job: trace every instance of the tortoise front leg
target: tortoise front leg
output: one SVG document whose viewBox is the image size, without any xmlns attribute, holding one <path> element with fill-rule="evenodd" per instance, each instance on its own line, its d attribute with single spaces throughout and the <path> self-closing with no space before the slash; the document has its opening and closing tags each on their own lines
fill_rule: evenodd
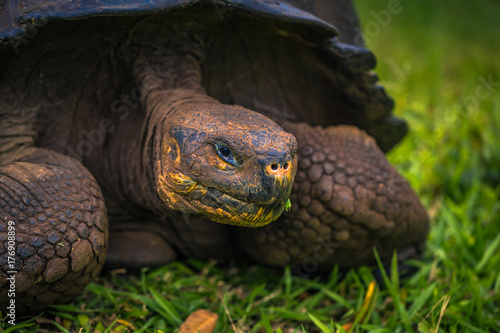
<svg viewBox="0 0 500 333">
<path fill-rule="evenodd" d="M 123 268 L 132 271 L 138 271 L 146 266 L 152 268 L 165 265 L 176 259 L 177 255 L 170 242 L 171 237 L 163 226 L 166 222 L 159 219 L 155 220 L 150 217 L 136 217 L 123 212 L 121 216 L 116 216 L 116 214 L 110 214 L 110 231 L 108 251 L 104 269 L 107 270 Z"/>
<path fill-rule="evenodd" d="M 23 157 L 12 163 L 0 167 L 0 268 L 0 309 L 7 314 L 6 308 L 14 298 L 17 314 L 40 311 L 50 305 L 67 302 L 79 294 L 88 283 L 98 275 L 104 262 L 107 244 L 108 226 L 105 206 L 100 189 L 95 180 L 86 168 L 74 159 L 49 150 L 38 148 L 29 148 Z M 15 291 L 10 283 L 15 278 Z"/>
<path fill-rule="evenodd" d="M 302 124 L 287 124 L 284 129 L 296 136 L 298 143 L 298 171 L 293 187 L 291 198 L 291 212 L 284 212 L 280 219 L 263 228 L 240 230 L 240 240 L 245 251 L 260 262 L 273 265 L 302 265 L 302 273 L 339 264 L 345 268 L 374 262 L 372 247 L 376 247 L 382 258 L 389 258 L 394 250 L 401 252 L 407 249 L 418 252 L 425 241 L 429 226 L 427 213 L 407 181 L 391 166 L 373 138 L 355 127 L 343 126 L 323 128 Z"/>
</svg>

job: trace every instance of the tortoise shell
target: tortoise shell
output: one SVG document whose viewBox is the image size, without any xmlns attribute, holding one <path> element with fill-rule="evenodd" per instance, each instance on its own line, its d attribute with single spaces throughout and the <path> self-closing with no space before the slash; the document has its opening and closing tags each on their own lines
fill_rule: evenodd
<svg viewBox="0 0 500 333">
<path fill-rule="evenodd" d="M 376 84 L 377 76 L 369 71 L 375 67 L 376 61 L 372 53 L 363 47 L 356 15 L 350 2 L 345 0 L 321 1 L 289 0 L 285 1 L 265 0 L 167 0 L 146 2 L 137 0 L 109 1 L 76 0 L 69 2 L 60 0 L 2 1 L 0 3 L 0 61 L 6 64 L 47 26 L 56 25 L 58 31 L 65 22 L 103 17 L 133 17 L 177 11 L 184 11 L 201 6 L 211 9 L 212 15 L 220 21 L 233 22 L 231 31 L 227 31 L 226 38 L 219 38 L 214 44 L 204 66 L 204 85 L 209 93 L 225 103 L 238 104 L 258 111 L 272 118 L 289 114 L 286 108 L 289 104 L 293 105 L 293 121 L 306 121 L 311 124 L 324 126 L 342 124 L 355 125 L 374 137 L 384 152 L 390 150 L 407 132 L 406 121 L 392 116 L 393 102 L 382 87 Z M 283 75 L 283 85 L 278 88 L 291 92 L 280 101 L 274 97 L 268 102 L 261 92 L 258 106 L 255 102 L 255 94 L 248 93 L 248 75 L 241 74 L 250 69 L 240 62 L 223 62 L 217 61 L 230 50 L 230 59 L 245 58 L 245 45 L 239 45 L 242 40 L 258 49 L 263 35 L 253 30 L 255 25 L 250 25 L 249 21 L 256 21 L 262 26 L 275 24 L 283 27 L 283 35 L 295 34 L 305 47 L 297 49 L 296 44 L 273 40 L 274 48 L 261 48 L 263 52 L 252 52 L 253 61 L 266 67 L 274 66 L 277 58 L 281 64 L 277 70 L 291 73 Z M 213 74 L 222 72 L 228 77 L 243 77 L 231 86 Z M 291 65 L 294 69 L 296 63 L 309 63 L 307 71 L 289 71 Z M 309 85 L 303 81 L 306 77 L 316 84 L 305 92 L 304 87 Z M 89 49 L 97 46 L 89 44 Z"/>
</svg>

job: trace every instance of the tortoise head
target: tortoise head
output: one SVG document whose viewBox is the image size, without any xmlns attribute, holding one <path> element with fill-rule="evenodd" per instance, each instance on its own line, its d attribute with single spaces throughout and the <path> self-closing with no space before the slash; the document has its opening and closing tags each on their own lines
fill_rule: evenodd
<svg viewBox="0 0 500 333">
<path fill-rule="evenodd" d="M 163 202 L 171 209 L 183 212 L 199 214 L 218 222 L 236 225 L 256 227 L 265 225 L 277 219 L 282 213 L 289 198 L 293 181 L 297 168 L 297 160 L 296 156 L 297 144 L 295 137 L 285 131 L 271 120 L 255 112 L 236 106 L 229 106 L 216 103 L 191 104 L 169 118 L 168 124 L 164 124 L 156 176 L 157 190 Z"/>
</svg>

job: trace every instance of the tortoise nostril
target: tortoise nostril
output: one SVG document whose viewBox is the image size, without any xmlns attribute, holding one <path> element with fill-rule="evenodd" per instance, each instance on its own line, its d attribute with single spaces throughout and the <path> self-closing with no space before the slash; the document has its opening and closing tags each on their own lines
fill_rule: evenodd
<svg viewBox="0 0 500 333">
<path fill-rule="evenodd" d="M 285 169 L 283 170 L 288 170 L 289 164 L 287 163 L 285 163 L 283 167 Z"/>
<path fill-rule="evenodd" d="M 271 165 L 271 169 L 274 170 L 278 170 L 278 164 L 274 163 L 272 164 Z"/>
</svg>

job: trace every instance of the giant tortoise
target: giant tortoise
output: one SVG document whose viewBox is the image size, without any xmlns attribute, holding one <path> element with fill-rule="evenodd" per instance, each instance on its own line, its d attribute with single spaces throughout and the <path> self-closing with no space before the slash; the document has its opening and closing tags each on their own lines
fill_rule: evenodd
<svg viewBox="0 0 500 333">
<path fill-rule="evenodd" d="M 0 299 L 3 312 L 10 301 L 11 277 L 15 278 L 15 300 L 18 313 L 41 310 L 49 305 L 70 301 L 105 267 L 134 269 L 162 265 L 178 257 L 215 258 L 221 261 L 245 256 L 265 265 L 292 265 L 296 274 L 308 275 L 337 264 L 344 269 L 373 262 L 373 247 L 385 261 L 396 250 L 404 257 L 419 256 L 428 231 L 428 217 L 416 194 L 383 155 L 406 134 L 406 122 L 391 115 L 393 104 L 371 71 L 375 64 L 374 55 L 363 47 L 353 7 L 349 0 L 118 0 L 29 0 L 0 0 L 0 255 Z"/>
</svg>

